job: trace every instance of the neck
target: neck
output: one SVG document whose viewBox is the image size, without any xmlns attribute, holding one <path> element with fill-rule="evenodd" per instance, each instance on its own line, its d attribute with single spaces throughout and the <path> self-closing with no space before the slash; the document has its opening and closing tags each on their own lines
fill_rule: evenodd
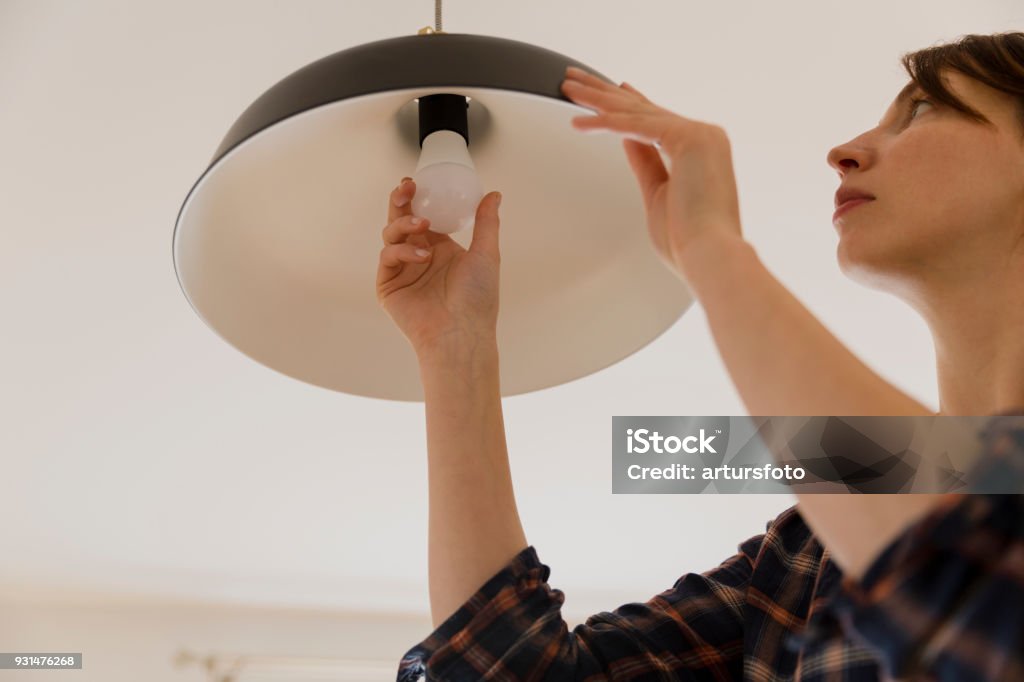
<svg viewBox="0 0 1024 682">
<path fill-rule="evenodd" d="M 954 286 L 944 286 L 917 298 L 917 306 L 931 330 L 935 347 L 941 414 L 971 416 L 1024 410 L 1024 270 L 1021 266 L 1011 268 L 1009 258 L 999 266 L 974 274 L 969 283 L 959 282 Z"/>
</svg>

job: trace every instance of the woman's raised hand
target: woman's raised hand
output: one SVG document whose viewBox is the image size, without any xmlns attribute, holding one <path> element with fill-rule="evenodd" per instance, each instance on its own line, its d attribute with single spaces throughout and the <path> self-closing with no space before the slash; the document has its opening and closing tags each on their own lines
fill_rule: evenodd
<svg viewBox="0 0 1024 682">
<path fill-rule="evenodd" d="M 388 204 L 388 223 L 382 232 L 384 246 L 380 253 L 376 285 L 377 299 L 419 354 L 438 345 L 470 339 L 495 339 L 499 300 L 499 214 L 500 192 L 486 194 L 478 205 L 470 248 L 466 249 L 446 234 L 429 231 L 430 220 L 413 218 L 410 203 L 417 188 L 411 178 L 405 178 L 391 193 Z"/>
<path fill-rule="evenodd" d="M 720 126 L 685 118 L 656 105 L 627 83 L 616 86 L 580 69 L 568 67 L 562 89 L 566 96 L 576 103 L 596 110 L 596 115 L 574 117 L 571 124 L 578 130 L 608 130 L 621 133 L 627 158 L 639 183 L 645 207 L 649 232 L 658 253 L 667 264 L 681 272 L 682 255 L 699 239 L 709 236 L 742 237 L 736 185 L 728 136 Z M 670 169 L 666 169 L 657 146 L 667 153 L 671 161 Z"/>
</svg>

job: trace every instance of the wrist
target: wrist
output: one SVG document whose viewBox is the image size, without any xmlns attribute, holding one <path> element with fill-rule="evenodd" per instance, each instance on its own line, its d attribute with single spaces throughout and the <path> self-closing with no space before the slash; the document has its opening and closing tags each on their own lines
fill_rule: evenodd
<svg viewBox="0 0 1024 682">
<path fill-rule="evenodd" d="M 464 361 L 477 358 L 484 358 L 497 354 L 497 344 L 496 333 L 490 332 L 474 332 L 460 331 L 447 333 L 416 345 L 415 351 L 421 366 L 441 364 L 447 365 L 453 362 Z"/>
<path fill-rule="evenodd" d="M 673 259 L 679 274 L 686 282 L 695 295 L 699 296 L 699 290 L 708 282 L 723 276 L 729 276 L 729 265 L 738 258 L 755 254 L 754 247 L 740 235 L 731 232 L 715 231 L 707 233 L 688 242 L 685 248 L 673 254 Z"/>
</svg>

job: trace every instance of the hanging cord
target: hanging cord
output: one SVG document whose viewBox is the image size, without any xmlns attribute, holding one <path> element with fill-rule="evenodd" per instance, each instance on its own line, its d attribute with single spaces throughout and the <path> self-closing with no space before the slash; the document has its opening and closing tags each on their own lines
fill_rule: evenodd
<svg viewBox="0 0 1024 682">
<path fill-rule="evenodd" d="M 442 28 L 442 0 L 435 0 L 435 27 L 426 26 L 418 30 L 418 35 L 444 34 L 445 33 Z"/>
</svg>

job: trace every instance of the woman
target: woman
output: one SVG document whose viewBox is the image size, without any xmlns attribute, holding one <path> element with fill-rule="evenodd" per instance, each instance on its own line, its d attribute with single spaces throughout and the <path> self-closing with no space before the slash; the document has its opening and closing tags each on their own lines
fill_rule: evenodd
<svg viewBox="0 0 1024 682">
<path fill-rule="evenodd" d="M 689 573 L 651 601 L 597 614 L 569 633 L 559 614 L 562 593 L 547 586 L 548 567 L 540 563 L 519 522 L 511 483 L 500 401 L 497 344 L 500 193 L 483 197 L 469 250 L 411 217 L 409 203 L 416 188 L 408 178 L 392 192 L 377 281 L 378 299 L 417 351 L 425 391 L 429 466 L 430 597 L 435 631 L 403 658 L 398 679 L 416 679 L 426 669 L 429 679 L 729 679 L 868 680 L 927 673 L 936 679 L 1024 679 L 1024 513 L 1020 495 L 804 495 L 722 565 L 699 576 Z M 965 38 L 903 57 L 910 80 L 876 127 L 829 151 L 828 162 L 840 176 L 834 225 L 839 233 L 838 259 L 843 272 L 862 283 L 899 295 L 923 316 L 935 337 L 941 415 L 1005 414 L 1024 405 L 1024 32 Z M 663 260 L 686 282 L 705 309 L 715 341 L 750 415 L 930 415 L 934 413 L 893 386 L 854 357 L 766 270 L 742 235 L 729 141 L 724 129 L 663 110 L 626 83 L 617 87 L 570 67 L 562 92 L 596 114 L 573 119 L 574 128 L 618 132 L 643 196 L 650 236 Z M 989 452 L 1024 458 L 1023 431 L 988 434 Z M 668 169 L 655 144 L 671 159 Z"/>
</svg>

